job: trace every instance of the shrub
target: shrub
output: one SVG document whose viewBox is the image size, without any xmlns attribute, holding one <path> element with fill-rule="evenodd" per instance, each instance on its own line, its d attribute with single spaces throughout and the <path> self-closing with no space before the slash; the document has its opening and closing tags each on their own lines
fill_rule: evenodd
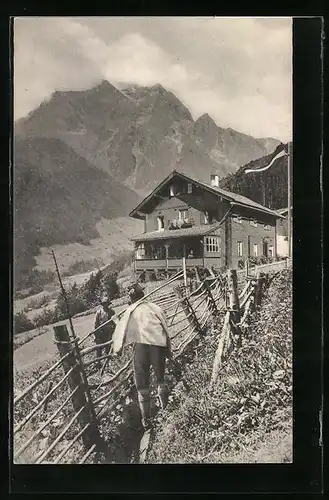
<svg viewBox="0 0 329 500">
<path fill-rule="evenodd" d="M 104 273 L 109 274 L 116 273 L 118 274 L 123 271 L 124 268 L 128 266 L 133 262 L 133 258 L 134 252 L 132 251 L 122 251 L 121 253 L 117 255 L 113 261 L 108 265 L 104 271 Z"/>
<path fill-rule="evenodd" d="M 94 269 L 105 264 L 103 262 L 101 259 L 94 258 L 96 259 L 92 259 L 84 261 L 83 259 L 79 260 L 76 261 L 71 264 L 68 269 L 64 274 L 67 276 L 71 276 L 77 274 L 84 273 Z"/>
<path fill-rule="evenodd" d="M 120 294 L 120 289 L 118 284 L 117 283 L 117 273 L 112 273 L 105 276 L 102 281 L 103 288 L 104 290 L 108 295 L 111 300 L 115 298 L 118 298 Z"/>
<path fill-rule="evenodd" d="M 102 281 L 103 279 L 103 275 L 101 271 L 98 271 L 95 275 L 93 272 L 87 282 L 82 285 L 79 289 L 79 293 L 82 299 L 87 307 L 91 307 L 99 301 L 100 297 L 104 292 Z"/>
<path fill-rule="evenodd" d="M 85 284 L 83 284 L 79 290 L 79 296 L 81 297 L 87 308 L 91 307 L 98 303 L 101 297 L 106 292 L 111 300 L 120 296 L 120 289 L 117 280 L 118 272 L 111 272 L 105 275 L 99 270 L 95 275 L 92 273 L 89 279 Z"/>
<path fill-rule="evenodd" d="M 57 308 L 53 309 L 46 308 L 39 314 L 34 318 L 34 323 L 36 327 L 39 327 L 47 325 L 58 322 L 62 319 L 60 316 Z"/>
<path fill-rule="evenodd" d="M 26 309 L 38 309 L 48 304 L 50 299 L 46 296 L 48 295 L 43 295 L 40 297 L 36 298 L 29 300 L 29 301 L 26 306 Z"/>
<path fill-rule="evenodd" d="M 71 292 L 71 293 L 67 294 L 67 302 L 69 309 L 70 315 L 73 316 L 79 313 L 83 312 L 87 309 L 87 305 L 79 295 Z M 57 299 L 56 304 L 57 315 L 60 321 L 68 318 L 68 315 L 66 302 L 62 294 L 60 294 Z"/>
<path fill-rule="evenodd" d="M 32 321 L 28 318 L 24 312 L 21 312 L 14 315 L 14 332 L 15 334 L 20 333 L 34 329 L 35 326 Z"/>
</svg>

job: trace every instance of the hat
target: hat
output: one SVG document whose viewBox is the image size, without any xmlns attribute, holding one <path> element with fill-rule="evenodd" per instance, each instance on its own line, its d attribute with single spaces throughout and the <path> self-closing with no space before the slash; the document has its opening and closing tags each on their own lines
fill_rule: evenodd
<svg viewBox="0 0 329 500">
<path fill-rule="evenodd" d="M 142 288 L 139 284 L 136 284 L 132 286 L 132 287 L 129 291 L 129 295 L 132 300 L 132 301 L 136 301 L 143 297 L 144 297 L 144 292 Z"/>
</svg>

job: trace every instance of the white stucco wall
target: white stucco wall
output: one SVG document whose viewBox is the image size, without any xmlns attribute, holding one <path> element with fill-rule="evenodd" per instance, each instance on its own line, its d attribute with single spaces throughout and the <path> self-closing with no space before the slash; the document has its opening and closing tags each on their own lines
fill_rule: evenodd
<svg viewBox="0 0 329 500">
<path fill-rule="evenodd" d="M 288 255 L 288 244 L 287 237 L 281 235 L 277 235 L 277 255 L 283 257 L 289 256 Z"/>
</svg>

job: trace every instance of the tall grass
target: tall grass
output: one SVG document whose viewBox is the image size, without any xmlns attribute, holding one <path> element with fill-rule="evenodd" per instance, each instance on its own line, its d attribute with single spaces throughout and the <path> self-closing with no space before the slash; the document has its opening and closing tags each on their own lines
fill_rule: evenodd
<svg viewBox="0 0 329 500">
<path fill-rule="evenodd" d="M 255 461 L 257 446 L 265 442 L 270 434 L 276 432 L 284 441 L 291 431 L 292 419 L 292 335 L 291 270 L 284 270 L 275 277 L 266 293 L 261 310 L 255 314 L 249 327 L 244 329 L 241 347 L 236 347 L 222 367 L 215 389 L 210 392 L 209 385 L 217 341 L 216 334 L 209 335 L 206 342 L 200 344 L 199 355 L 190 365 L 185 366 L 183 374 L 184 386 L 179 384 L 170 397 L 169 405 L 159 418 L 156 428 L 155 439 L 149 458 L 149 463 L 194 463 L 232 461 L 238 455 L 250 462 Z M 289 461 L 291 457 L 291 450 L 286 459 L 277 455 L 276 461 Z M 254 446 L 254 452 L 241 454 L 246 449 L 250 450 Z"/>
</svg>

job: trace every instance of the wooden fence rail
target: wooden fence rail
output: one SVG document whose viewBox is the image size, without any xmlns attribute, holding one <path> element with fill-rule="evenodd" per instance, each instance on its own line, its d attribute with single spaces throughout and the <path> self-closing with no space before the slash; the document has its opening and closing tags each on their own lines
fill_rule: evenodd
<svg viewBox="0 0 329 500">
<path fill-rule="evenodd" d="M 109 411 L 130 391 L 133 383 L 132 352 L 126 346 L 121 359 L 114 358 L 111 351 L 107 354 L 95 357 L 96 348 L 111 346 L 112 341 L 93 346 L 92 335 L 105 324 L 79 339 L 71 339 L 64 324 L 55 328 L 55 340 L 59 349 L 60 359 L 35 381 L 14 398 L 15 417 L 17 421 L 14 430 L 14 460 L 23 455 L 30 446 L 38 445 L 47 428 L 51 430 L 57 429 L 47 446 L 36 453 L 36 463 L 44 463 L 45 459 L 50 457 L 50 463 L 60 463 L 72 451 L 68 461 L 72 464 L 72 453 L 76 456 L 83 455 L 79 463 L 85 463 L 89 457 L 103 446 L 98 427 L 100 417 Z M 228 307 L 215 358 L 211 383 L 214 384 L 231 334 L 232 320 L 235 329 L 244 324 L 255 304 L 255 295 L 259 282 L 249 269 L 247 271 L 229 272 L 228 276 L 217 275 L 206 278 L 192 292 L 182 286 L 183 272 L 179 272 L 172 278 L 151 290 L 139 302 L 150 299 L 163 308 L 166 316 L 173 347 L 173 355 L 174 359 L 180 356 L 196 337 L 204 332 L 208 323 Z M 98 381 L 94 371 L 88 374 L 84 369 L 100 360 L 104 363 Z M 42 422 L 35 417 L 47 403 L 49 415 L 46 421 Z M 272 269 L 281 269 L 285 262 L 273 264 Z M 238 285 L 243 279 L 243 286 L 238 294 Z M 124 310 L 117 314 L 118 319 L 122 316 Z M 34 397 L 40 398 L 33 406 Z M 108 366 L 108 372 L 103 374 L 105 366 Z M 54 424 L 60 418 L 59 428 Z M 229 303 L 227 300 L 229 288 Z M 23 418 L 17 418 L 23 414 Z"/>
</svg>

